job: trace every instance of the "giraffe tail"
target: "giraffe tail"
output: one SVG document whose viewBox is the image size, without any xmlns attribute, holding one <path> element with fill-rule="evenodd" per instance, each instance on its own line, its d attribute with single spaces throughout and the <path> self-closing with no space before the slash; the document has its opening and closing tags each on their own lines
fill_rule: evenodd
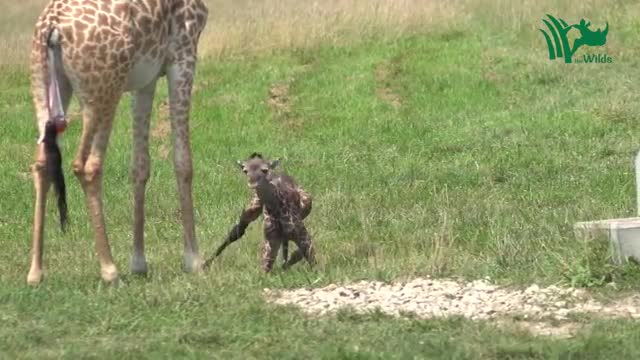
<svg viewBox="0 0 640 360">
<path fill-rule="evenodd" d="M 66 196 L 66 188 L 62 164 L 62 156 L 58 142 L 58 136 L 66 127 L 66 121 L 62 105 L 56 70 L 57 61 L 61 60 L 61 49 L 59 41 L 59 34 L 57 29 L 53 28 L 48 35 L 46 43 L 46 65 L 48 76 L 47 99 L 49 114 L 49 119 L 46 121 L 42 141 L 44 144 L 44 152 L 46 164 L 47 175 L 52 184 L 57 197 L 57 205 L 59 213 L 61 230 L 65 232 L 68 221 L 68 214 Z"/>
</svg>

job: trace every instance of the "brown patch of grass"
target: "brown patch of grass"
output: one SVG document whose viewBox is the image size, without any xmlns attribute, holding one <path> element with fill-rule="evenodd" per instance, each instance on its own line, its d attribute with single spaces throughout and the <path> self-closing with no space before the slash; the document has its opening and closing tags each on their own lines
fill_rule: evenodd
<svg viewBox="0 0 640 360">
<path fill-rule="evenodd" d="M 256 0 L 242 0 L 238 1 L 222 0 L 215 1 L 211 0 L 206 2 L 210 9 L 210 18 L 201 43 L 204 54 L 215 57 L 231 53 L 244 53 L 267 52 L 283 48 L 301 48 L 310 47 L 323 43 L 341 44 L 383 31 L 387 36 L 396 37 L 405 33 L 435 25 L 439 27 L 456 20 L 457 6 L 450 2 L 442 2 L 431 0 L 399 0 L 395 1 L 377 0 L 360 1 L 352 0 L 335 0 L 315 1 L 283 0 L 269 2 Z"/>
<path fill-rule="evenodd" d="M 200 41 L 200 53 L 205 57 L 218 57 L 236 54 L 251 54 L 269 52 L 284 48 L 306 48 L 328 43 L 338 45 L 353 42 L 374 34 L 393 39 L 403 35 L 425 31 L 446 32 L 454 26 L 475 21 L 496 31 L 525 34 L 535 46 L 542 47 L 537 29 L 541 26 L 541 16 L 551 10 L 569 20 L 590 17 L 606 19 L 620 28 L 634 21 L 633 12 L 639 6 L 628 3 L 613 6 L 609 0 L 585 0 L 578 7 L 571 1 L 531 0 L 520 1 L 458 0 L 447 1 L 427 0 L 335 0 L 313 1 L 287 0 L 268 1 L 260 0 L 204 0 L 209 9 L 209 19 Z M 0 56 L 0 68 L 8 64 L 25 66 L 28 58 L 33 27 L 38 16 L 49 0 L 25 0 L 18 2 L 6 2 L 0 15 L 0 44 L 4 50 Z M 500 18 L 494 14 L 506 14 Z"/>
<path fill-rule="evenodd" d="M 290 93 L 290 87 L 293 79 L 288 79 L 287 81 L 275 84 L 270 87 L 268 91 L 268 98 L 266 101 L 274 114 L 274 118 L 280 121 L 282 124 L 291 129 L 301 129 L 303 126 L 303 119 L 294 115 L 291 109 L 292 100 Z"/>
<path fill-rule="evenodd" d="M 171 126 L 169 120 L 165 119 L 158 119 L 157 125 L 154 127 L 151 133 L 151 137 L 155 139 L 168 139 L 171 132 Z"/>
<path fill-rule="evenodd" d="M 165 143 L 162 143 L 158 149 L 158 154 L 161 159 L 167 159 L 169 156 L 170 152 L 170 148 L 169 144 Z"/>
<path fill-rule="evenodd" d="M 155 139 L 161 139 L 163 140 L 168 138 L 171 132 L 171 125 L 169 119 L 169 105 L 167 100 L 165 100 L 158 106 L 157 117 L 157 122 L 155 126 L 151 132 L 151 137 Z"/>
<path fill-rule="evenodd" d="M 432 0 L 399 0 L 395 1 L 377 0 L 360 1 L 352 0 L 301 1 L 293 0 L 263 1 L 259 0 L 204 0 L 209 9 L 209 19 L 200 41 L 200 53 L 204 56 L 218 57 L 233 54 L 262 53 L 284 48 L 303 48 L 325 43 L 339 44 L 360 39 L 374 33 L 383 33 L 392 38 L 417 29 L 446 26 L 453 21 L 465 20 L 459 16 L 461 9 L 453 2 L 443 2 Z M 7 64 L 27 65 L 32 33 L 37 17 L 49 0 L 25 0 L 20 2 L 6 2 L 0 15 L 0 43 L 4 49 L 10 49 L 0 54 L 0 66 Z"/>
<path fill-rule="evenodd" d="M 402 104 L 401 97 L 396 93 L 393 90 L 389 85 L 389 82 L 393 77 L 396 73 L 392 68 L 392 65 L 389 63 L 384 63 L 377 66 L 375 70 L 375 78 L 378 85 L 376 88 L 376 95 L 382 100 L 390 105 L 396 109 L 400 108 Z"/>
<path fill-rule="evenodd" d="M 284 83 L 274 84 L 269 90 L 269 97 L 267 101 L 270 107 L 275 113 L 278 116 L 282 116 L 287 117 L 290 113 L 290 108 L 289 104 L 290 102 L 289 93 L 290 85 L 288 81 Z"/>
</svg>

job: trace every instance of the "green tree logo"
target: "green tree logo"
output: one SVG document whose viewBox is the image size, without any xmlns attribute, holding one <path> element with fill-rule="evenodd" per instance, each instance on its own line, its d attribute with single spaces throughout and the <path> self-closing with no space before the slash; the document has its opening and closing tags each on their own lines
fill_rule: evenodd
<svg viewBox="0 0 640 360">
<path fill-rule="evenodd" d="M 561 18 L 557 19 L 547 13 L 549 20 L 543 19 L 543 23 L 547 26 L 549 33 L 540 29 L 545 38 L 549 53 L 549 59 L 552 60 L 564 57 L 565 63 L 572 63 L 572 58 L 575 52 L 581 47 L 585 45 L 590 46 L 602 46 L 606 43 L 606 39 L 608 32 L 608 21 L 604 30 L 598 29 L 596 32 L 589 29 L 591 23 L 581 19 L 579 24 L 569 25 Z M 566 35 L 573 27 L 580 31 L 580 37 L 574 40 L 573 46 L 569 46 L 569 41 Z"/>
</svg>

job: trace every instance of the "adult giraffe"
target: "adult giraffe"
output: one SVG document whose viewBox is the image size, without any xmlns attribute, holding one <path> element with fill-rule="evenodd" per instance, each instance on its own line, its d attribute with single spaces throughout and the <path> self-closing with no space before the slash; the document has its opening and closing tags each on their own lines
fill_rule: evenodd
<svg viewBox="0 0 640 360">
<path fill-rule="evenodd" d="M 208 10 L 201 0 L 51 0 L 38 19 L 33 37 L 31 59 L 31 88 L 40 137 L 36 146 L 36 159 L 32 169 L 36 196 L 33 229 L 32 259 L 27 281 L 33 285 L 42 281 L 43 232 L 46 198 L 51 183 L 59 190 L 61 180 L 60 161 L 50 148 L 57 149 L 56 136 L 67 125 L 64 116 L 73 91 L 82 107 L 83 128 L 72 168 L 83 189 L 95 237 L 95 246 L 101 268 L 101 277 L 108 282 L 118 282 L 118 271 L 113 261 L 105 227 L 102 200 L 102 171 L 117 104 L 124 92 L 133 92 L 133 152 L 131 166 L 131 177 L 134 192 L 133 241 L 131 268 L 134 273 L 146 273 L 147 267 L 144 251 L 144 208 L 145 188 L 150 168 L 148 143 L 150 117 L 157 79 L 166 75 L 169 91 L 171 125 L 174 138 L 174 158 L 184 235 L 184 269 L 189 272 L 201 270 L 202 262 L 196 241 L 192 197 L 192 165 L 188 121 L 191 104 L 191 93 L 197 58 L 197 45 L 207 20 Z"/>
</svg>

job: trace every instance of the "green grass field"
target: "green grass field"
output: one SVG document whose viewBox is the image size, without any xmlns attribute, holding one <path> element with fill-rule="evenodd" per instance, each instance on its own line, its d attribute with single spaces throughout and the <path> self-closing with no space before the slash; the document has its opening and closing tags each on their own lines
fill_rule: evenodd
<svg viewBox="0 0 640 360">
<path fill-rule="evenodd" d="M 151 273 L 147 280 L 131 276 L 128 267 L 131 239 L 131 189 L 128 176 L 131 145 L 131 123 L 128 94 L 122 101 L 105 165 L 105 213 L 112 249 L 126 286 L 116 289 L 102 284 L 81 189 L 70 168 L 81 127 L 75 116 L 62 142 L 71 226 L 67 235 L 60 233 L 53 201 L 48 206 L 45 239 L 45 281 L 38 289 L 27 286 L 34 192 L 29 172 L 36 136 L 25 64 L 6 65 L 0 70 L 2 125 L 0 161 L 0 352 L 2 358 L 330 358 L 359 359 L 462 358 L 619 359 L 640 357 L 638 322 L 578 319 L 591 327 L 571 339 L 535 338 L 522 331 L 461 319 L 432 320 L 394 319 L 380 314 L 358 315 L 346 312 L 327 318 L 306 318 L 297 309 L 267 305 L 262 298 L 262 288 L 288 288 L 371 279 L 389 280 L 422 275 L 493 279 L 511 285 L 563 283 L 589 287 L 608 296 L 617 296 L 603 286 L 611 278 L 625 291 L 640 290 L 640 272 L 635 266 L 611 267 L 601 253 L 574 238 L 572 224 L 577 221 L 635 215 L 633 159 L 640 145 L 640 53 L 638 5 L 631 1 L 593 1 L 576 8 L 567 0 L 560 7 L 516 9 L 510 16 L 503 1 L 444 28 L 418 27 L 397 36 L 385 36 L 383 29 L 342 45 L 330 42 L 251 53 L 204 57 L 199 65 L 191 119 L 197 232 L 201 251 L 207 256 L 220 243 L 248 199 L 248 189 L 234 162 L 256 151 L 282 159 L 283 167 L 314 195 L 314 209 L 307 222 L 316 244 L 321 266 L 311 271 L 302 262 L 291 270 L 266 276 L 259 271 L 260 222 L 254 223 L 243 239 L 229 247 L 211 270 L 199 276 L 181 272 L 182 236 L 165 105 L 166 83 L 161 81 L 152 122 L 152 172 L 147 191 L 146 244 Z M 606 53 L 615 60 L 612 64 L 567 64 L 549 61 L 540 28 L 546 11 L 570 19 L 589 18 L 596 28 L 610 22 L 607 47 L 580 49 L 584 53 Z"/>
</svg>

